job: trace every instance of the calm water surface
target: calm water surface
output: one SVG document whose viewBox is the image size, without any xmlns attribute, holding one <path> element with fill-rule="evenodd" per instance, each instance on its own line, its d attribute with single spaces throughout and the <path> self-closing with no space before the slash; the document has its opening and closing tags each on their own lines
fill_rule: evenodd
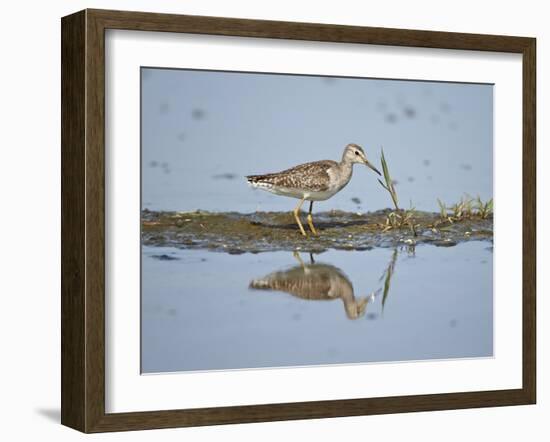
<svg viewBox="0 0 550 442">
<path fill-rule="evenodd" d="M 260 191 L 253 192 L 246 183 L 245 175 L 280 171 L 301 163 L 325 159 L 340 160 L 345 144 L 352 142 L 362 145 L 371 161 L 380 169 L 380 154 L 382 146 L 403 207 L 411 204 L 419 210 L 438 211 L 437 197 L 448 204 L 456 203 L 464 194 L 478 195 L 485 201 L 493 197 L 493 85 L 343 78 L 142 68 L 141 152 L 142 156 L 142 207 L 154 210 L 185 211 L 195 210 L 252 212 L 257 211 L 290 211 L 298 202 Z M 326 202 L 315 205 L 315 210 L 371 211 L 388 207 L 391 203 L 386 191 L 378 184 L 376 175 L 365 167 L 355 167 L 354 177 L 344 190 Z"/>
<path fill-rule="evenodd" d="M 156 247 L 142 247 L 142 373 L 294 366 L 493 356 L 492 243 L 471 241 L 451 248 L 420 246 L 413 250 L 376 249 L 359 252 L 331 251 L 316 255 L 281 252 L 239 255 Z"/>
</svg>

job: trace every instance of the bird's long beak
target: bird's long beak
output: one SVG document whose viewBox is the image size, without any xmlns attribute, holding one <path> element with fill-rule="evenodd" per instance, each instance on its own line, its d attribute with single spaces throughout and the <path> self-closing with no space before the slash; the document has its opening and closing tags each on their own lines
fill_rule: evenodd
<svg viewBox="0 0 550 442">
<path fill-rule="evenodd" d="M 372 165 L 369 161 L 365 159 L 364 162 L 364 164 L 375 172 L 379 175 L 381 176 L 381 174 L 379 170 Z"/>
</svg>

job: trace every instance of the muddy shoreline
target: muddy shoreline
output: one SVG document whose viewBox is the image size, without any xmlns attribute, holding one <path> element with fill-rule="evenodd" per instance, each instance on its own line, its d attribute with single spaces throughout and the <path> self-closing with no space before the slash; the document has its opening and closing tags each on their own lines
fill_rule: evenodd
<svg viewBox="0 0 550 442">
<path fill-rule="evenodd" d="M 415 212 L 416 236 L 410 228 L 384 230 L 385 222 L 389 209 L 364 214 L 338 211 L 322 212 L 314 214 L 314 222 L 321 235 L 304 237 L 300 233 L 290 213 L 282 212 L 261 212 L 246 214 L 231 212 L 160 212 L 143 210 L 141 222 L 142 244 L 149 246 L 175 247 L 182 249 L 203 249 L 234 254 L 279 251 L 300 251 L 316 253 L 331 249 L 342 250 L 367 250 L 377 247 L 389 248 L 406 245 L 411 246 L 426 244 L 442 247 L 451 247 L 462 242 L 476 240 L 487 241 L 492 247 L 493 235 L 493 223 L 492 216 L 486 219 L 475 217 L 453 222 L 442 222 L 438 213 L 422 212 Z"/>
</svg>

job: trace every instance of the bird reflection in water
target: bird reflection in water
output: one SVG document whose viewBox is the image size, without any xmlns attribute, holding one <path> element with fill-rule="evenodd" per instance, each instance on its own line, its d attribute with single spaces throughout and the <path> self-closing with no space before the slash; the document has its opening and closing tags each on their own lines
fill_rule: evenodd
<svg viewBox="0 0 550 442">
<path fill-rule="evenodd" d="M 374 301 L 376 293 L 374 292 L 368 296 L 362 297 L 355 297 L 352 283 L 342 270 L 332 265 L 315 262 L 311 253 L 310 256 L 310 264 L 305 264 L 297 252 L 294 252 L 294 256 L 300 264 L 287 270 L 270 273 L 264 277 L 252 280 L 249 284 L 249 288 L 258 290 L 279 291 L 285 292 L 302 299 L 311 300 L 329 300 L 341 299 L 343 303 L 346 314 L 349 319 L 357 319 L 364 316 L 368 303 Z"/>
</svg>

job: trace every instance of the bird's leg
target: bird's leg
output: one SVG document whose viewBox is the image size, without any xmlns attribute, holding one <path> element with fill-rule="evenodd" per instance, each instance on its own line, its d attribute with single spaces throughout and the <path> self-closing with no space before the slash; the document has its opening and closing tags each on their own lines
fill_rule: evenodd
<svg viewBox="0 0 550 442">
<path fill-rule="evenodd" d="M 301 206 L 302 206 L 305 200 L 303 197 L 297 207 L 293 211 L 295 219 L 298 225 L 303 236 L 307 236 L 299 217 L 299 211 L 301 210 Z"/>
<path fill-rule="evenodd" d="M 305 265 L 298 252 L 296 251 L 294 251 L 293 254 L 294 257 L 299 263 L 303 270 L 304 268 L 305 270 Z"/>
<path fill-rule="evenodd" d="M 309 226 L 311 230 L 314 235 L 318 235 L 318 233 L 315 228 L 313 224 L 312 217 L 312 211 L 313 201 L 310 201 L 310 205 L 309 212 L 307 217 L 307 221 Z"/>
</svg>

